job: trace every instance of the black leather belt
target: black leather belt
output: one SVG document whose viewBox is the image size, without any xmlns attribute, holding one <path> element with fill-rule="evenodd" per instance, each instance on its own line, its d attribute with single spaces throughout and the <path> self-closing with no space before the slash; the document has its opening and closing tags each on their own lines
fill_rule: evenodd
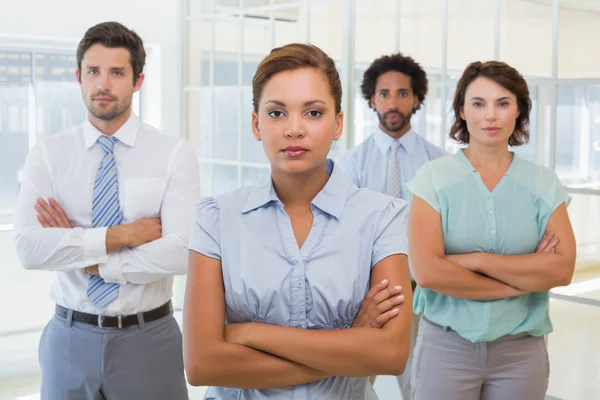
<svg viewBox="0 0 600 400">
<path fill-rule="evenodd" d="M 102 328 L 118 328 L 116 329 L 126 328 L 138 324 L 138 319 L 137 314 L 124 316 L 105 316 L 73 311 L 72 320 L 78 322 L 84 323 Z M 172 303 L 170 301 L 155 309 L 142 313 L 143 318 L 146 323 L 162 318 L 172 313 Z M 59 305 L 56 305 L 56 315 L 63 318 L 67 318 L 70 310 Z"/>
</svg>

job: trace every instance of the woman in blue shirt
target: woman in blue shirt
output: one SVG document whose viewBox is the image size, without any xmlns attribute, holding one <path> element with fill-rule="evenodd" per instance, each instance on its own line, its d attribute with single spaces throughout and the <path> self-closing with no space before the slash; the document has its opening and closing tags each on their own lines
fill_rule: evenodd
<svg viewBox="0 0 600 400">
<path fill-rule="evenodd" d="M 333 60 L 315 46 L 292 44 L 274 50 L 260 64 L 253 80 L 253 100 L 252 127 L 255 138 L 261 142 L 271 165 L 271 179 L 262 184 L 201 200 L 197 206 L 196 219 L 190 238 L 190 262 L 184 310 L 184 358 L 188 381 L 193 385 L 209 385 L 206 399 L 364 399 L 372 391 L 367 376 L 379 374 L 397 375 L 403 371 L 409 353 L 412 297 L 409 288 L 403 294 L 387 315 L 393 317 L 380 328 L 358 327 L 353 322 L 371 282 L 389 281 L 389 287 L 411 287 L 407 264 L 406 203 L 388 196 L 356 187 L 327 156 L 333 142 L 342 134 L 341 83 Z"/>
<path fill-rule="evenodd" d="M 457 86 L 453 104 L 455 120 L 450 136 L 469 146 L 455 155 L 450 155 L 424 165 L 407 187 L 412 195 L 409 223 L 410 262 L 414 277 L 419 286 L 415 292 L 415 312 L 423 316 L 415 350 L 412 379 L 415 400 L 469 400 L 482 399 L 543 400 L 548 384 L 549 365 L 544 336 L 553 330 L 548 314 L 549 288 L 570 284 L 575 265 L 575 240 L 567 212 L 568 196 L 555 174 L 546 168 L 524 160 L 509 151 L 508 147 L 524 144 L 528 138 L 528 122 L 531 105 L 527 84 L 518 71 L 502 62 L 475 62 L 467 67 Z"/>
</svg>

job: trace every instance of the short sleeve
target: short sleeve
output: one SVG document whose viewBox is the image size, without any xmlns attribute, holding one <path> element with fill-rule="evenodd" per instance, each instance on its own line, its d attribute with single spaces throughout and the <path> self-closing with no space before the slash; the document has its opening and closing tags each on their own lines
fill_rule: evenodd
<svg viewBox="0 0 600 400">
<path fill-rule="evenodd" d="M 436 189 L 434 185 L 430 162 L 423 165 L 418 171 L 413 180 L 406 184 L 407 201 L 412 204 L 413 196 L 416 196 L 422 199 L 426 202 L 436 211 L 440 214 L 440 205 Z"/>
<path fill-rule="evenodd" d="M 407 225 L 408 204 L 403 200 L 394 198 L 382 213 L 377 223 L 376 232 L 376 239 L 373 247 L 371 268 L 384 258 L 394 254 L 408 254 L 408 248 Z"/>
<path fill-rule="evenodd" d="M 197 204 L 195 218 L 190 234 L 189 243 L 189 249 L 215 259 L 221 260 L 221 251 L 219 237 L 219 223 L 220 211 L 217 203 L 213 197 L 202 198 Z"/>
<path fill-rule="evenodd" d="M 545 188 L 541 194 L 543 198 L 542 206 L 540 212 L 540 226 L 545 227 L 552 213 L 564 202 L 567 207 L 571 200 L 571 198 L 555 173 L 548 171 L 548 175 L 546 178 L 547 182 L 542 186 Z"/>
</svg>

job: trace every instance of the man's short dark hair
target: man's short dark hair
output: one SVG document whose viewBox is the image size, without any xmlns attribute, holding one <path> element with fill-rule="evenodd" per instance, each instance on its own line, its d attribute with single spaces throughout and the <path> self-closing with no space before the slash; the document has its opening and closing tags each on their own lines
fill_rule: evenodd
<svg viewBox="0 0 600 400">
<path fill-rule="evenodd" d="M 413 93 L 417 96 L 419 105 L 415 106 L 418 110 L 424 101 L 428 88 L 428 82 L 426 74 L 422 67 L 412 58 L 399 53 L 396 54 L 383 56 L 375 60 L 364 73 L 361 88 L 363 97 L 367 100 L 369 107 L 373 108 L 371 104 L 371 100 L 375 92 L 377 80 L 380 76 L 390 71 L 396 71 L 401 73 L 410 77 L 412 89 Z"/>
<path fill-rule="evenodd" d="M 144 48 L 142 39 L 132 30 L 117 22 L 105 22 L 96 25 L 88 29 L 79 44 L 77 50 L 77 62 L 78 68 L 81 72 L 81 65 L 85 52 L 91 47 L 96 44 L 100 44 L 105 47 L 110 48 L 125 48 L 130 53 L 130 62 L 133 72 L 133 81 L 134 85 L 142 72 L 145 64 L 146 54 Z"/>
</svg>

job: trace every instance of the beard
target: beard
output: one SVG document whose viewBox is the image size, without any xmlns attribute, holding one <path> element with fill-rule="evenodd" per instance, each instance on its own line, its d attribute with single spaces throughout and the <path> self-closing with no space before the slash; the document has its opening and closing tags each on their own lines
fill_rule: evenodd
<svg viewBox="0 0 600 400">
<path fill-rule="evenodd" d="M 96 118 L 100 120 L 107 121 L 111 121 L 118 118 L 128 111 L 131 105 L 131 101 L 124 103 L 114 96 L 107 94 L 97 93 L 99 94 L 94 95 L 86 105 L 89 112 Z M 94 103 L 93 99 L 97 97 L 104 97 L 108 98 L 112 100 L 112 102 L 107 104 L 102 104 Z"/>
<path fill-rule="evenodd" d="M 410 121 L 410 115 L 406 115 L 399 111 L 395 110 L 390 110 L 383 114 L 377 113 L 378 118 L 381 125 L 384 129 L 390 132 L 398 132 L 402 130 L 407 126 Z M 398 121 L 391 123 L 387 123 L 387 117 L 391 115 L 398 115 Z"/>
</svg>

